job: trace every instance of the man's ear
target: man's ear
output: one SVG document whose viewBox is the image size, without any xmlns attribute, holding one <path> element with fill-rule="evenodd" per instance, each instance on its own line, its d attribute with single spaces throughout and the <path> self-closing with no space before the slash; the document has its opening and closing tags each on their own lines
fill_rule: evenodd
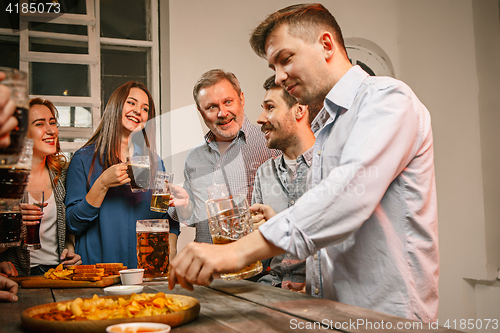
<svg viewBox="0 0 500 333">
<path fill-rule="evenodd" d="M 329 61 L 333 56 L 333 55 L 337 50 L 337 46 L 335 42 L 334 37 L 330 32 L 326 31 L 325 31 L 320 35 L 319 39 L 319 43 L 321 44 L 323 50 L 324 56 L 326 61 Z"/>
<path fill-rule="evenodd" d="M 245 105 L 245 100 L 243 92 L 241 92 L 240 98 L 241 104 L 244 108 Z"/>
<path fill-rule="evenodd" d="M 293 107 L 295 107 L 295 117 L 296 121 L 299 121 L 308 116 L 308 106 L 306 105 L 297 104 Z"/>
</svg>

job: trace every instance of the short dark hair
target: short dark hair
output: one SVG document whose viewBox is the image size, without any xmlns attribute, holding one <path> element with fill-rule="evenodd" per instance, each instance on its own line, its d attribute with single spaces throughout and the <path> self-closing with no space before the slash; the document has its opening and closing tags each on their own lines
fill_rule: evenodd
<svg viewBox="0 0 500 333">
<path fill-rule="evenodd" d="M 263 86 L 266 91 L 273 89 L 278 88 L 282 90 L 282 96 L 288 107 L 290 108 L 297 104 L 298 103 L 297 99 L 288 93 L 284 88 L 279 85 L 278 86 L 275 82 L 275 75 L 273 75 L 266 80 Z"/>
<path fill-rule="evenodd" d="M 238 80 L 235 75 L 231 72 L 227 72 L 223 70 L 219 69 L 213 69 L 204 73 L 198 80 L 193 89 L 193 97 L 196 103 L 198 109 L 200 110 L 199 100 L 198 99 L 200 90 L 214 85 L 218 83 L 223 80 L 226 80 L 231 83 L 232 86 L 239 96 L 241 95 L 241 91 L 240 84 Z"/>
<path fill-rule="evenodd" d="M 267 16 L 265 20 L 254 30 L 250 38 L 250 44 L 255 53 L 262 58 L 266 57 L 265 43 L 270 34 L 277 28 L 285 23 L 289 28 L 289 33 L 293 36 L 298 37 L 306 41 L 311 42 L 317 37 L 316 34 L 320 28 L 325 28 L 331 32 L 337 42 L 347 55 L 341 30 L 337 22 L 331 13 L 322 5 L 317 4 L 299 4 L 286 7 L 275 12 Z"/>
</svg>

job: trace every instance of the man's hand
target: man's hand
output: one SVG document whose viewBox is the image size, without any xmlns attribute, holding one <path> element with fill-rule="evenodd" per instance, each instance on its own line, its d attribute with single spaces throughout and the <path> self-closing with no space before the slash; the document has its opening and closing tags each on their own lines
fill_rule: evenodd
<svg viewBox="0 0 500 333">
<path fill-rule="evenodd" d="M 15 267 L 12 263 L 8 261 L 5 261 L 0 263 L 0 274 L 6 276 L 4 277 L 12 276 L 14 277 L 19 275 Z"/>
<path fill-rule="evenodd" d="M 266 220 L 265 221 L 269 220 L 274 216 L 277 214 L 273 209 L 272 207 L 268 205 L 260 204 L 256 203 L 250 207 L 250 211 L 253 216 L 253 222 L 257 221 L 259 224 L 260 222 L 259 226 L 262 224 L 260 219 L 258 218 Z"/>
<path fill-rule="evenodd" d="M 0 276 L 0 301 L 16 302 L 18 299 L 17 295 L 18 287 L 17 283 L 3 276 Z"/>
<path fill-rule="evenodd" d="M 238 272 L 251 263 L 267 258 L 284 253 L 285 251 L 275 246 L 264 238 L 261 233 L 257 230 L 235 242 L 223 245 L 217 245 L 191 242 L 178 254 L 172 262 L 170 267 L 169 282 L 169 289 L 172 290 L 177 283 L 189 290 L 193 290 L 193 285 L 209 285 L 216 278 L 220 278 L 220 274 L 225 273 Z"/>
</svg>

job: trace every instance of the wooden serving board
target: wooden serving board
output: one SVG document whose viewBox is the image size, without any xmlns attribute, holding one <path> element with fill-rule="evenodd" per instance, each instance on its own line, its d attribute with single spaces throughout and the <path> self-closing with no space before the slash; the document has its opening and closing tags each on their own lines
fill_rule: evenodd
<svg viewBox="0 0 500 333">
<path fill-rule="evenodd" d="M 44 276 L 21 277 L 11 278 L 11 279 L 17 282 L 23 288 L 89 288 L 104 287 L 115 284 L 120 282 L 120 275 L 111 275 L 113 276 L 104 277 L 99 281 L 94 282 L 88 281 L 59 280 L 46 279 Z"/>
<path fill-rule="evenodd" d="M 97 320 L 67 321 L 54 321 L 32 318 L 36 314 L 47 312 L 57 308 L 57 304 L 70 302 L 72 301 L 65 301 L 45 304 L 29 308 L 23 311 L 21 319 L 23 327 L 31 332 L 42 333 L 101 333 L 106 331 L 106 327 L 111 325 L 128 322 L 155 322 L 167 324 L 174 327 L 190 322 L 198 317 L 200 310 L 200 304 L 198 300 L 192 297 L 181 295 L 167 294 L 167 297 L 171 297 L 180 301 L 183 305 L 188 307 L 187 309 L 180 311 L 162 315 L 145 317 L 140 317 L 113 319 Z M 110 298 L 115 300 L 122 296 L 104 296 L 105 299 Z"/>
</svg>

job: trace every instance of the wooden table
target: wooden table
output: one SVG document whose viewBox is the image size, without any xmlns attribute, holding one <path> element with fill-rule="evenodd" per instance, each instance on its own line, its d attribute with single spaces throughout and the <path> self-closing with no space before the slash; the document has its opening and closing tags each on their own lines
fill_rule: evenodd
<svg viewBox="0 0 500 333">
<path fill-rule="evenodd" d="M 217 280 L 209 287 L 195 287 L 193 293 L 178 286 L 171 292 L 165 283 L 147 282 L 143 292 L 159 292 L 187 295 L 198 299 L 201 304 L 201 312 L 197 319 L 187 324 L 172 329 L 173 333 L 191 332 L 195 333 L 256 332 L 260 333 L 275 332 L 293 332 L 297 331 L 316 332 L 334 331 L 341 332 L 406 332 L 410 331 L 435 333 L 450 332 L 459 332 L 442 328 L 431 328 L 428 323 L 421 323 L 394 316 L 324 299 L 320 299 L 248 281 L 225 281 Z M 50 289 L 20 289 L 18 293 L 19 299 L 17 303 L 0 303 L 0 332 L 16 333 L 24 332 L 21 326 L 21 312 L 30 307 L 51 302 L 69 300 L 79 297 L 92 297 L 93 293 L 103 297 L 104 291 L 100 288 Z"/>
</svg>

